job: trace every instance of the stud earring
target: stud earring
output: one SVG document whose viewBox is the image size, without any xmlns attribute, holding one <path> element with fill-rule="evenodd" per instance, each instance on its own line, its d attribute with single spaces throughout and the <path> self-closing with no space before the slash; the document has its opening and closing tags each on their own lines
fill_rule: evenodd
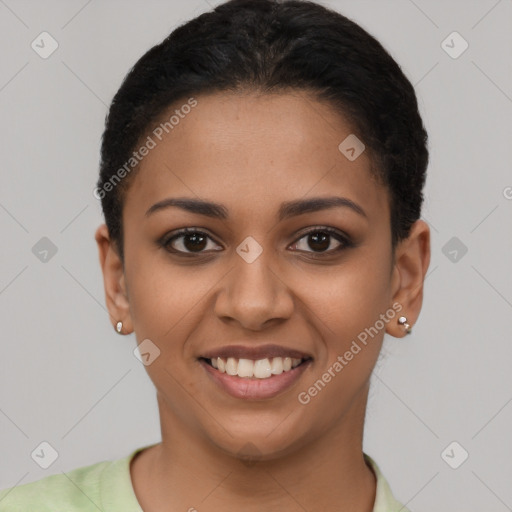
<svg viewBox="0 0 512 512">
<path fill-rule="evenodd" d="M 411 328 L 409 324 L 407 322 L 407 318 L 403 316 L 401 316 L 400 318 L 399 316 L 398 322 L 399 324 L 404 326 L 407 335 L 411 333 Z"/>
<path fill-rule="evenodd" d="M 123 325 L 122 321 L 118 321 L 115 328 L 117 333 L 120 334 L 122 334 L 122 329 Z"/>
</svg>

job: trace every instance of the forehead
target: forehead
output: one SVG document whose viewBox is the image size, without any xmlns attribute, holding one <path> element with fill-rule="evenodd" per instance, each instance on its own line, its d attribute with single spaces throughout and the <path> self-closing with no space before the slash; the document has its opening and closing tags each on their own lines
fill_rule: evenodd
<svg viewBox="0 0 512 512">
<path fill-rule="evenodd" d="M 154 146 L 142 160 L 126 197 L 125 208 L 147 209 L 153 204 L 170 196 L 185 196 L 211 199 L 248 212 L 261 213 L 287 200 L 320 195 L 343 195 L 361 204 L 365 210 L 381 215 L 387 208 L 387 191 L 375 183 L 370 172 L 370 158 L 366 151 L 352 162 L 340 151 L 339 145 L 354 132 L 349 123 L 327 103 L 317 101 L 313 96 L 301 91 L 277 94 L 250 94 L 218 93 L 194 97 L 197 104 L 192 108 L 180 108 L 189 103 L 187 99 L 171 107 L 148 131 Z"/>
</svg>

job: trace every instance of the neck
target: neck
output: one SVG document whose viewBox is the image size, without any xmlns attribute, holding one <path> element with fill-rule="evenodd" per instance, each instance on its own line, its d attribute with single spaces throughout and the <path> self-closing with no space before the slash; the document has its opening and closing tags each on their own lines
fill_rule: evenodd
<svg viewBox="0 0 512 512">
<path fill-rule="evenodd" d="M 362 450 L 362 436 L 366 403 L 364 398 L 347 413 L 342 422 L 314 440 L 284 455 L 268 460 L 242 460 L 223 450 L 204 437 L 180 424 L 176 417 L 166 417 L 168 409 L 163 407 L 159 400 L 162 428 L 162 442 L 142 452 L 132 463 L 132 479 L 136 495 L 145 512 L 172 510 L 225 511 L 242 509 L 249 512 L 258 512 L 264 509 L 277 510 L 279 506 L 288 511 L 331 511 L 350 510 L 354 512 L 371 512 L 375 501 L 376 481 L 372 469 L 365 463 Z"/>
</svg>

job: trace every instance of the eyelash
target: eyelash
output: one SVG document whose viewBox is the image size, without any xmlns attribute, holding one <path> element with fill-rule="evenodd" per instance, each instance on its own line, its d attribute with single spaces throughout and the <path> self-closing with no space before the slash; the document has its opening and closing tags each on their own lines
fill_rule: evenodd
<svg viewBox="0 0 512 512">
<path fill-rule="evenodd" d="M 305 251 L 298 251 L 313 254 L 312 258 L 320 258 L 329 256 L 338 253 L 347 248 L 353 247 L 355 245 L 347 236 L 332 228 L 321 226 L 316 226 L 301 234 L 301 236 L 291 245 L 296 245 L 302 239 L 312 234 L 319 233 L 323 233 L 329 235 L 342 244 L 338 248 L 323 252 Z M 171 236 L 165 236 L 158 242 L 162 247 L 170 253 L 185 257 L 197 256 L 202 254 L 206 254 L 206 252 L 195 252 L 191 251 L 187 252 L 169 248 L 172 242 L 186 235 L 193 234 L 197 234 L 205 236 L 213 240 L 207 233 L 195 228 L 185 228 L 176 232 Z"/>
</svg>

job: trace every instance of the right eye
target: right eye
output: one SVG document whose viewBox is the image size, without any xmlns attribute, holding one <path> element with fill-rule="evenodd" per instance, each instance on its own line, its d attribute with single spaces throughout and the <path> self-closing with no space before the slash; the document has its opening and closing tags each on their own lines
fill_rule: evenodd
<svg viewBox="0 0 512 512">
<path fill-rule="evenodd" d="M 176 232 L 170 236 L 166 237 L 162 240 L 161 245 L 168 251 L 173 253 L 194 254 L 202 254 L 208 246 L 208 240 L 213 241 L 208 234 L 193 228 L 186 228 Z M 219 249 L 212 249 L 216 251 Z"/>
</svg>

